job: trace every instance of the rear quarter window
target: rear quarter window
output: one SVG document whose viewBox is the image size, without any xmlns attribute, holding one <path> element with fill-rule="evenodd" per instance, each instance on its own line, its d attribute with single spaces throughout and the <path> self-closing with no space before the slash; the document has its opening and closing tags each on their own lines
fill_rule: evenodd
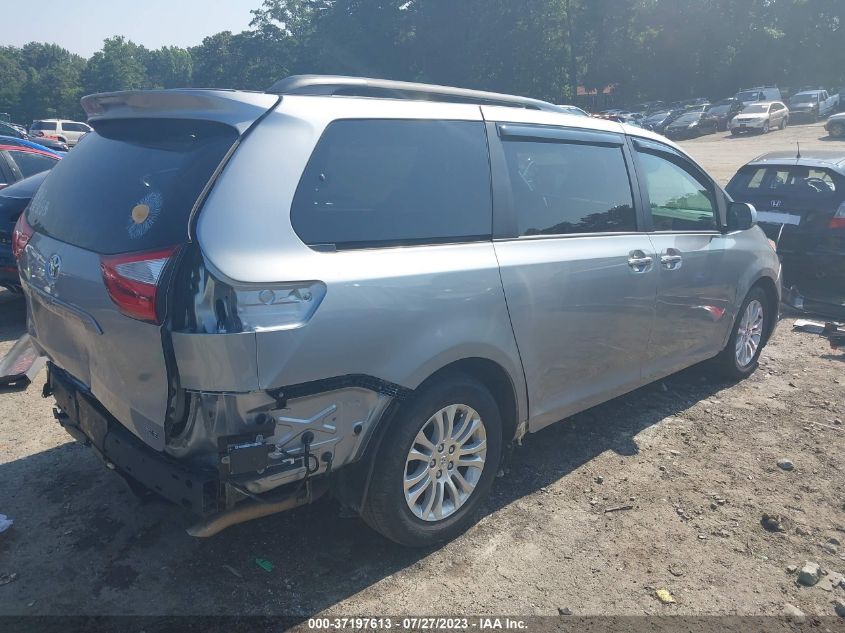
<svg viewBox="0 0 845 633">
<path fill-rule="evenodd" d="M 319 141 L 299 183 L 291 209 L 291 221 L 299 237 L 308 245 L 331 245 L 342 248 L 463 241 L 490 238 L 492 230 L 491 180 L 485 130 L 482 122 L 402 120 L 342 120 L 331 123 Z"/>
<path fill-rule="evenodd" d="M 187 241 L 190 214 L 206 184 L 238 137 L 237 130 L 226 125 L 207 121 L 160 119 L 101 120 L 94 131 L 52 170 L 30 205 L 26 217 L 34 229 L 61 241 L 98 253 L 111 254 L 150 250 L 177 245 Z"/>
</svg>

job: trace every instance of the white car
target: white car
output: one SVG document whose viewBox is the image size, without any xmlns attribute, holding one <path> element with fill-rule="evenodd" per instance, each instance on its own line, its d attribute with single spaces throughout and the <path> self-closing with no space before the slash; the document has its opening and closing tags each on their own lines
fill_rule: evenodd
<svg viewBox="0 0 845 633">
<path fill-rule="evenodd" d="M 52 119 L 47 119 L 43 120 L 34 120 L 30 128 L 30 136 L 35 137 L 41 137 L 43 136 L 56 138 L 67 143 L 69 147 L 75 146 L 79 139 L 86 134 L 92 131 L 92 128 L 85 123 L 70 120 Z"/>
<path fill-rule="evenodd" d="M 789 109 L 780 101 L 752 103 L 745 106 L 742 111 L 731 120 L 729 126 L 732 136 L 745 132 L 757 132 L 765 134 L 772 128 L 784 129 L 789 122 Z"/>
</svg>

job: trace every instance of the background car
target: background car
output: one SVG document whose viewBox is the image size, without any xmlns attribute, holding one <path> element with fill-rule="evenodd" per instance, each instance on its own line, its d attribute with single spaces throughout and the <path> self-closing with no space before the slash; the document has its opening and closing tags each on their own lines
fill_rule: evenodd
<svg viewBox="0 0 845 633">
<path fill-rule="evenodd" d="M 820 118 L 824 118 L 834 113 L 837 106 L 837 99 L 829 95 L 826 90 L 813 90 L 800 92 L 791 97 L 789 101 L 789 109 L 793 116 L 807 117 L 812 121 L 816 121 Z"/>
<path fill-rule="evenodd" d="M 58 150 L 42 143 L 38 143 L 25 139 L 4 136 L 0 136 L 0 145 L 14 146 L 19 147 L 26 147 L 32 149 L 49 152 L 59 156 L 61 155 L 57 151 L 67 152 L 67 145 L 63 143 L 53 142 L 56 144 L 63 147 L 65 149 Z"/>
<path fill-rule="evenodd" d="M 742 110 L 743 106 L 741 102 L 734 98 L 727 98 L 713 104 L 707 109 L 706 114 L 716 119 L 718 131 L 726 131 L 731 120 Z"/>
<path fill-rule="evenodd" d="M 17 138 L 27 138 L 27 134 L 25 132 L 21 132 L 17 127 L 9 123 L 4 122 L 0 121 L 0 135 L 12 137 Z"/>
<path fill-rule="evenodd" d="M 41 172 L 51 169 L 61 157 L 53 152 L 26 147 L 9 145 L 0 145 L 0 190 L 18 181 Z"/>
<path fill-rule="evenodd" d="M 705 112 L 694 110 L 683 114 L 666 127 L 665 134 L 668 138 L 673 139 L 695 138 L 702 135 L 715 133 L 718 129 L 718 120 L 714 117 L 708 116 Z"/>
<path fill-rule="evenodd" d="M 43 120 L 34 120 L 30 128 L 31 136 L 41 137 L 42 136 L 53 136 L 67 143 L 69 147 L 73 147 L 78 141 L 83 136 L 93 129 L 85 123 L 67 120 L 57 119 L 45 119 Z"/>
<path fill-rule="evenodd" d="M 784 288 L 792 288 L 790 303 L 795 306 L 845 319 L 845 151 L 802 151 L 800 157 L 793 151 L 776 152 L 761 156 L 740 169 L 727 186 L 727 191 L 735 201 L 749 203 L 755 206 L 759 223 L 770 239 L 774 240 L 783 265 Z"/>
<path fill-rule="evenodd" d="M 765 134 L 773 128 L 783 129 L 789 122 L 789 110 L 781 101 L 770 102 L 752 103 L 745 106 L 742 111 L 733 118 L 728 125 L 732 135 L 736 135 L 746 132 L 757 132 Z"/>
<path fill-rule="evenodd" d="M 45 171 L 20 181 L 0 191 L 0 287 L 4 287 L 14 292 L 20 292 L 20 280 L 15 259 L 12 252 L 12 233 L 18 218 L 30 201 L 49 172 Z"/>
<path fill-rule="evenodd" d="M 845 137 L 845 113 L 842 113 L 831 116 L 825 124 L 825 128 L 831 137 L 837 138 Z"/>
</svg>

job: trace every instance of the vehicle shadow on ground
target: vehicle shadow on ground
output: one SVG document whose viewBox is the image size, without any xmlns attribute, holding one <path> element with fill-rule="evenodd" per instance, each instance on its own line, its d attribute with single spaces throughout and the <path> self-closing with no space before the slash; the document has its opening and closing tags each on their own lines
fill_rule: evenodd
<svg viewBox="0 0 845 633">
<path fill-rule="evenodd" d="M 358 518 L 342 518 L 336 502 L 328 499 L 298 510 L 236 526 L 209 540 L 193 539 L 183 531 L 191 519 L 173 506 L 157 502 L 141 504 L 116 475 L 102 466 L 89 448 L 70 443 L 0 466 L 0 482 L 15 482 L 19 485 L 0 487 L 0 511 L 14 519 L 16 524 L 0 540 L 0 560 L 6 573 L 18 573 L 18 580 L 4 587 L 0 614 L 282 615 L 305 619 L 429 557 L 440 555 L 437 550 L 405 550 L 373 532 Z M 637 434 L 728 386 L 711 380 L 702 368 L 696 367 L 590 410 L 530 436 L 508 459 L 506 476 L 498 479 L 483 513 L 487 516 L 557 481 L 607 450 L 628 456 L 638 454 Z M 460 537 L 468 547 L 488 546 L 486 522 Z M 260 568 L 255 559 L 265 559 L 273 565 L 271 572 Z M 385 605 L 386 612 L 401 612 L 401 605 Z"/>
<path fill-rule="evenodd" d="M 4 289 L 0 289 L 0 343 L 16 340 L 26 332 L 26 306 L 25 301 L 22 295 L 14 294 Z"/>
<path fill-rule="evenodd" d="M 829 142 L 842 143 L 845 147 L 845 137 L 842 136 L 836 137 L 829 135 L 817 138 L 820 141 L 825 142 Z"/>
</svg>

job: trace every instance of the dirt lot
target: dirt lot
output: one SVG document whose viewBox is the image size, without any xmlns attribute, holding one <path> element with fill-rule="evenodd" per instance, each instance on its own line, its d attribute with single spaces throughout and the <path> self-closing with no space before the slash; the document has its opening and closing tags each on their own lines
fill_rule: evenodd
<svg viewBox="0 0 845 633">
<path fill-rule="evenodd" d="M 39 397 L 40 385 L 0 396 L 0 512 L 14 518 L 14 527 L 0 535 L 0 574 L 17 574 L 15 581 L 0 585 L 0 614 L 229 614 L 284 615 L 412 613 L 423 614 L 556 614 L 565 607 L 577 614 L 780 614 L 788 602 L 810 614 L 833 615 L 833 600 L 845 598 L 844 588 L 800 587 L 787 567 L 813 560 L 832 572 L 845 572 L 845 427 L 845 354 L 833 353 L 821 337 L 792 332 L 792 319 L 783 320 L 758 369 L 748 381 L 734 385 L 713 381 L 700 367 L 627 395 L 527 438 L 513 456 L 479 524 L 461 538 L 435 551 L 406 551 L 384 540 L 355 519 L 341 518 L 333 501 L 236 527 L 210 540 L 194 540 L 183 532 L 189 518 L 166 504 L 140 504 L 90 450 L 73 443 L 52 419 L 50 402 Z M 821 125 L 791 127 L 762 137 L 733 139 L 722 134 L 685 143 L 691 153 L 722 182 L 753 155 L 778 148 L 845 147 L 845 141 L 824 141 Z M 0 290 L 0 353 L 6 351 L 24 328 L 24 305 Z M 782 516 L 783 532 L 768 532 L 760 525 L 763 513 Z M 669 589 L 677 603 L 665 606 L 654 597 L 656 588 Z M 794 471 L 784 471 L 775 464 L 782 457 L 794 462 Z M 257 556 L 274 563 L 269 573 L 254 563 Z M 605 513 L 608 508 L 628 505 L 631 509 Z"/>
</svg>

